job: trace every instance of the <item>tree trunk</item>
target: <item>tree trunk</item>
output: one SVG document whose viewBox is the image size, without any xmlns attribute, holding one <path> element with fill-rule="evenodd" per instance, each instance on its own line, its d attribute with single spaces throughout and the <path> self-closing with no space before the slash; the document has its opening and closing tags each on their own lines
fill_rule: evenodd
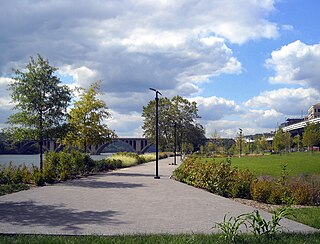
<svg viewBox="0 0 320 244">
<path fill-rule="evenodd" d="M 39 139 L 40 156 L 40 172 L 44 171 L 43 170 L 43 127 L 42 114 L 42 110 L 40 110 L 40 118 Z"/>
</svg>

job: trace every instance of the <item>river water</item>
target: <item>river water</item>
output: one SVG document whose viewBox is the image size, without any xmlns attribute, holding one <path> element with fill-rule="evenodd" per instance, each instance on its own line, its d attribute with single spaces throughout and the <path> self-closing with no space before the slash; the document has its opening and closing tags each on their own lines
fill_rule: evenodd
<svg viewBox="0 0 320 244">
<path fill-rule="evenodd" d="M 3 155 L 0 154 L 0 165 L 8 165 L 11 161 L 13 165 L 22 165 L 24 162 L 26 166 L 32 166 L 32 164 L 39 167 L 40 161 L 40 156 L 39 154 L 27 155 Z M 95 160 L 98 160 L 106 158 L 111 156 L 113 154 L 111 153 L 103 153 L 99 155 L 90 155 L 91 158 Z"/>
</svg>

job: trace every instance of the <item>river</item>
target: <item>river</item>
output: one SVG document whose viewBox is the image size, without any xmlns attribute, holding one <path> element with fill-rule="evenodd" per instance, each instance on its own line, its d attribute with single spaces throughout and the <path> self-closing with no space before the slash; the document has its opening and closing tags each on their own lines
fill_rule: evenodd
<svg viewBox="0 0 320 244">
<path fill-rule="evenodd" d="M 27 167 L 32 166 L 32 164 L 36 166 L 39 166 L 40 162 L 40 156 L 39 154 L 27 155 L 21 155 L 23 154 L 15 155 L 5 155 L 7 154 L 1 155 L 0 153 L 0 165 L 8 165 L 11 161 L 13 165 L 22 165 L 24 162 Z M 111 156 L 114 153 L 103 153 L 99 155 L 90 155 L 91 158 L 95 160 L 98 160 L 106 158 Z"/>
</svg>

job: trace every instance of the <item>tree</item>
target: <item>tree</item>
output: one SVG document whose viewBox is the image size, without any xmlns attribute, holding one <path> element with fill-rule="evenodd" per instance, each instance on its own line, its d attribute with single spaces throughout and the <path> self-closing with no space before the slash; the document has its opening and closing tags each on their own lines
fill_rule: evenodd
<svg viewBox="0 0 320 244">
<path fill-rule="evenodd" d="M 239 156 L 240 158 L 242 154 L 243 154 L 245 146 L 245 141 L 244 136 L 242 132 L 242 131 L 239 133 L 237 133 L 236 142 L 236 148 L 239 154 Z"/>
<path fill-rule="evenodd" d="M 281 154 L 281 152 L 284 148 L 285 150 L 285 145 L 284 134 L 281 128 L 279 128 L 276 133 L 273 140 L 273 146 L 275 151 Z"/>
<path fill-rule="evenodd" d="M 36 61 L 32 56 L 24 71 L 14 70 L 15 76 L 13 77 L 14 81 L 10 85 L 11 94 L 12 100 L 15 104 L 15 109 L 20 111 L 8 117 L 8 122 L 10 126 L 6 131 L 9 136 L 15 141 L 20 141 L 26 139 L 35 140 L 39 143 L 40 153 L 40 171 L 43 167 L 43 142 L 44 138 L 52 138 L 58 135 L 56 133 L 60 127 L 61 128 L 67 115 L 66 110 L 71 99 L 71 93 L 69 89 L 66 85 L 61 85 L 61 81 L 55 74 L 56 68 L 50 65 L 48 61 L 43 59 L 39 54 Z"/>
<path fill-rule="evenodd" d="M 258 148 L 262 153 L 269 148 L 269 145 L 265 137 L 266 136 L 262 136 L 261 138 L 257 140 L 258 142 L 257 147 L 258 145 Z"/>
<path fill-rule="evenodd" d="M 319 144 L 320 140 L 320 128 L 319 124 L 309 123 L 305 128 L 303 135 L 302 141 L 303 145 L 308 147 L 310 149 L 311 147 L 316 145 Z"/>
<path fill-rule="evenodd" d="M 300 151 L 302 143 L 301 138 L 301 137 L 298 133 L 295 137 L 294 135 L 293 142 L 293 143 L 295 147 L 297 150 L 298 151 Z"/>
<path fill-rule="evenodd" d="M 292 142 L 292 140 L 290 132 L 286 131 L 283 135 L 284 139 L 284 143 L 286 151 L 289 152 L 291 148 Z"/>
<path fill-rule="evenodd" d="M 204 128 L 196 122 L 198 115 L 197 103 L 193 102 L 192 103 L 180 96 L 176 96 L 171 99 L 165 98 L 159 98 L 159 108 L 158 112 L 159 116 L 159 146 L 161 150 L 172 150 L 173 148 L 175 136 L 175 129 L 176 127 L 177 142 L 180 147 L 180 152 L 182 143 L 193 143 L 194 148 L 198 148 L 202 145 L 205 138 Z M 144 136 L 155 141 L 155 101 L 151 100 L 147 106 L 143 107 L 142 117 L 144 118 L 144 123 L 142 127 L 144 131 Z"/>
<path fill-rule="evenodd" d="M 70 130 L 64 138 L 63 137 L 62 143 L 70 147 L 76 147 L 86 152 L 88 145 L 97 145 L 110 139 L 110 138 L 115 136 L 113 131 L 108 128 L 106 124 L 103 123 L 103 120 L 110 117 L 106 103 L 100 99 L 96 98 L 100 90 L 100 82 L 94 82 L 87 90 L 81 89 L 82 91 L 80 94 L 80 99 L 74 103 L 74 107 L 70 111 L 68 121 L 67 119 L 70 129 Z"/>
</svg>

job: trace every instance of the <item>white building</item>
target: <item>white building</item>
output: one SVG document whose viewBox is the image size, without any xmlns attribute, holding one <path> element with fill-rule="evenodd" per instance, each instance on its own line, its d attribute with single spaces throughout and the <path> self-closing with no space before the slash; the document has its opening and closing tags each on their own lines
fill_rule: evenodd
<svg viewBox="0 0 320 244">
<path fill-rule="evenodd" d="M 315 119 L 315 118 L 319 118 L 320 116 L 320 103 L 318 103 L 316 104 L 311 106 L 308 110 L 308 120 Z"/>
</svg>

